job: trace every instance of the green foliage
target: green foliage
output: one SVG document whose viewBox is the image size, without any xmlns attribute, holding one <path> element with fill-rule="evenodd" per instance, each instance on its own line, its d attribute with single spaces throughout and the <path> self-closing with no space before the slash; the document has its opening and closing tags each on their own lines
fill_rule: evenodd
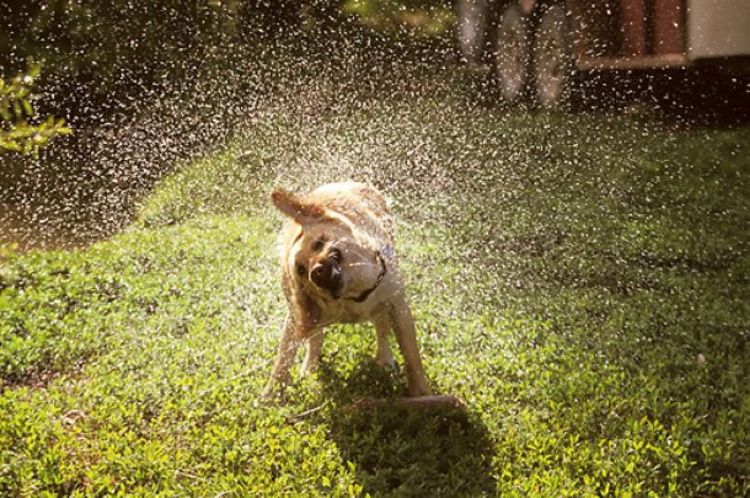
<svg viewBox="0 0 750 498">
<path fill-rule="evenodd" d="M 311 30 L 324 19 L 333 24 L 338 13 L 337 0 L 276 0 L 272 2 L 252 0 L 159 0 L 115 0 L 104 2 L 97 0 L 16 0 L 0 21 L 0 67 L 12 68 L 27 59 L 43 61 L 45 66 L 44 87 L 56 90 L 56 106 L 81 112 L 101 111 L 134 100 L 147 107 L 162 92 L 179 92 L 185 82 L 190 82 L 224 55 L 236 54 L 240 48 L 248 47 L 253 57 L 265 49 L 255 44 L 260 40 L 286 37 L 299 46 L 298 32 L 303 23 Z"/>
<path fill-rule="evenodd" d="M 143 201 L 141 220 L 127 232 L 82 251 L 7 253 L 0 279 L 0 495 L 80 494 L 304 496 L 744 496 L 750 491 L 748 348 L 750 258 L 748 254 L 748 131 L 687 130 L 676 134 L 617 117 L 501 114 L 441 99 L 440 113 L 427 113 L 435 101 L 407 98 L 391 105 L 362 101 L 358 111 L 328 115 L 313 127 L 276 113 L 224 152 L 185 165 Z M 375 396 L 391 399 L 406 393 L 402 372 L 382 371 L 372 363 L 373 331 L 367 326 L 336 326 L 328 333 L 322 368 L 311 378 L 294 382 L 282 403 L 264 404 L 257 399 L 268 376 L 285 310 L 276 276 L 277 232 L 282 220 L 269 206 L 265 195 L 277 182 L 303 188 L 348 174 L 383 185 L 393 195 L 402 260 L 429 377 L 436 392 L 460 395 L 467 403 L 465 410 L 408 410 L 389 404 L 357 409 L 359 398 Z"/>
<path fill-rule="evenodd" d="M 344 14 L 355 16 L 363 25 L 383 31 L 392 32 L 399 30 L 404 30 L 417 36 L 434 37 L 449 35 L 455 19 L 451 4 L 447 2 L 437 2 L 425 0 L 348 0 L 342 3 L 341 9 Z"/>
<path fill-rule="evenodd" d="M 5 151 L 19 152 L 25 154 L 35 154 L 53 138 L 59 135 L 71 134 L 72 130 L 66 125 L 64 119 L 50 116 L 45 119 L 39 120 L 34 109 L 32 92 L 35 82 L 39 75 L 40 69 L 38 65 L 31 65 L 28 71 L 13 78 L 8 83 L 0 77 L 0 152 Z"/>
<path fill-rule="evenodd" d="M 212 52 L 235 41 L 240 21 L 238 11 L 242 2 L 238 0 L 203 0 L 188 2 L 169 0 L 155 2 L 144 0 L 118 0 L 107 2 L 92 0 L 75 1 L 61 0 L 17 2 L 0 23 L 0 28 L 13 36 L 0 37 L 0 66 L 12 67 L 29 58 L 44 62 L 43 86 L 56 92 L 56 105 L 66 109 L 87 110 L 93 103 L 95 108 L 109 108 L 120 99 L 138 98 L 148 102 L 153 99 L 153 88 L 171 88 L 175 81 L 184 81 L 192 77 Z"/>
</svg>

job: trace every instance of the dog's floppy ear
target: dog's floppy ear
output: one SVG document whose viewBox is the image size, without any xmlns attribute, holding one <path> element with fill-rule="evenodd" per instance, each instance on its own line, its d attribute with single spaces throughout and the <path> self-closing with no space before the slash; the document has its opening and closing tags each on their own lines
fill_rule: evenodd
<svg viewBox="0 0 750 498">
<path fill-rule="evenodd" d="M 282 189 L 275 189 L 271 195 L 271 199 L 275 207 L 287 216 L 293 219 L 298 223 L 303 226 L 318 222 L 324 218 L 325 214 L 325 208 L 319 204 L 306 202 L 290 192 Z"/>
</svg>

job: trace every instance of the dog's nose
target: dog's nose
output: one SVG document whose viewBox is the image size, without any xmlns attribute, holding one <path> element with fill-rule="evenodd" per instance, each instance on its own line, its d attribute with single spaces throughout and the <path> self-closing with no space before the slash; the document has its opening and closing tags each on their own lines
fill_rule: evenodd
<svg viewBox="0 0 750 498">
<path fill-rule="evenodd" d="M 315 263 L 311 269 L 310 277 L 313 283 L 319 287 L 328 290 L 334 295 L 336 295 L 339 289 L 341 282 L 341 272 L 339 264 L 334 260 L 326 260 L 326 261 Z"/>
</svg>

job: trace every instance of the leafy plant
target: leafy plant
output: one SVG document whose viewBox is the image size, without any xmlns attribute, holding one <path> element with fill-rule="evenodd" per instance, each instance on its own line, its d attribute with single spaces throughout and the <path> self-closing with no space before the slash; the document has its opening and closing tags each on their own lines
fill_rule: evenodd
<svg viewBox="0 0 750 498">
<path fill-rule="evenodd" d="M 39 119 L 33 105 L 35 96 L 33 90 L 36 81 L 40 73 L 40 66 L 32 64 L 26 73 L 18 75 L 7 81 L 0 77 L 0 152 L 5 151 L 17 152 L 24 154 L 37 154 L 40 148 L 44 146 L 56 136 L 69 134 L 73 131 L 66 124 L 64 119 L 51 116 Z"/>
<path fill-rule="evenodd" d="M 408 94 L 404 99 L 361 99 L 355 109 L 323 115 L 313 124 L 273 111 L 229 148 L 184 165 L 144 198 L 139 221 L 118 236 L 78 251 L 6 252 L 0 279 L 0 496 L 53 495 L 433 496 L 746 496 L 750 490 L 750 404 L 748 330 L 749 220 L 747 163 L 750 129 L 721 130 L 689 129 L 674 133 L 617 116 L 502 113 L 449 98 Z M 428 376 L 436 392 L 461 396 L 467 403 L 462 410 L 417 411 L 401 408 L 390 401 L 406 392 L 402 372 L 383 371 L 372 362 L 373 328 L 354 324 L 328 329 L 321 370 L 304 380 L 295 373 L 284 403 L 263 403 L 259 398 L 271 367 L 285 310 L 277 279 L 277 234 L 283 220 L 268 204 L 267 192 L 278 183 L 303 189 L 347 175 L 374 183 L 390 194 L 398 221 L 397 249 L 413 309 Z M 373 407 L 359 402 L 364 396 L 386 399 Z"/>
</svg>

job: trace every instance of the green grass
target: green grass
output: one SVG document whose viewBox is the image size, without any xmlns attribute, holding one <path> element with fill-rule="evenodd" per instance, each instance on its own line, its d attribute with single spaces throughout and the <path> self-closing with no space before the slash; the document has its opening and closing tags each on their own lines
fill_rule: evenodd
<svg viewBox="0 0 750 498">
<path fill-rule="evenodd" d="M 389 102 L 367 101 L 355 110 L 334 110 L 312 122 L 285 115 L 271 116 L 223 151 L 183 167 L 143 200 L 140 220 L 124 233 L 83 250 L 7 255 L 0 279 L 0 495 L 133 495 L 257 496 L 294 495 L 501 496 L 739 496 L 750 492 L 750 364 L 749 335 L 750 129 L 669 131 L 657 123 L 594 115 L 563 116 L 492 112 L 441 97 L 410 97 Z M 372 362 L 375 339 L 370 326 L 332 327 L 326 343 L 323 366 L 314 378 L 296 381 L 284 402 L 269 404 L 258 401 L 272 363 L 284 309 L 276 273 L 277 233 L 282 221 L 265 200 L 273 184 L 309 189 L 317 183 L 348 177 L 369 181 L 390 192 L 399 223 L 398 242 L 428 374 L 435 392 L 460 396 L 467 402 L 464 410 L 352 409 L 360 397 L 394 397 L 406 393 L 402 374 L 380 371 Z"/>
</svg>

